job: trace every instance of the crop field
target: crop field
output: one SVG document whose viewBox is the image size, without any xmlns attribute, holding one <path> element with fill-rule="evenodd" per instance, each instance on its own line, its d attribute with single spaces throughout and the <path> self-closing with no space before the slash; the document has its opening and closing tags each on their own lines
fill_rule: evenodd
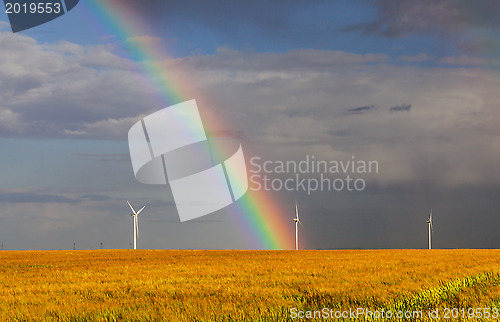
<svg viewBox="0 0 500 322">
<path fill-rule="evenodd" d="M 500 307 L 500 250 L 422 250 L 266 251 L 128 250 L 95 250 L 87 251 L 0 251 L 0 321 L 7 321 L 214 321 L 297 321 L 299 314 L 329 313 L 329 317 L 359 309 L 375 314 L 379 312 L 423 313 L 423 317 L 407 315 L 408 320 L 431 320 L 427 312 L 438 310 L 439 318 L 443 319 L 448 308 L 450 320 L 486 320 L 493 320 Z M 358 315 L 356 320 L 376 320 L 377 315 Z"/>
</svg>

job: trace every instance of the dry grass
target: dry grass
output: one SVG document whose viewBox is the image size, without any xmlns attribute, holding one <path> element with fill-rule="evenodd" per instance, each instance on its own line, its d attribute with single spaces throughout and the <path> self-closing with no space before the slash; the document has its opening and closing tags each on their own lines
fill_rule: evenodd
<svg viewBox="0 0 500 322">
<path fill-rule="evenodd" d="M 431 250 L 329 251 L 265 251 L 100 250 L 96 251 L 46 251 L 0 252 L 0 320 L 85 321 L 154 321 L 158 320 L 173 321 L 266 321 L 289 320 L 289 310 L 294 307 L 303 310 L 316 310 L 325 307 L 332 309 L 346 309 L 360 307 L 389 310 L 424 310 L 447 307 L 500 307 L 500 250 Z"/>
</svg>

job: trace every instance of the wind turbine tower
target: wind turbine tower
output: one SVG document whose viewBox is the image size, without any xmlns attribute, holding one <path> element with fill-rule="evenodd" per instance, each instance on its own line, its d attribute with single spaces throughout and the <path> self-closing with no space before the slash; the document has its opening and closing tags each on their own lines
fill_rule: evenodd
<svg viewBox="0 0 500 322">
<path fill-rule="evenodd" d="M 431 249 L 432 249 L 431 239 L 433 230 L 432 221 L 432 210 L 431 208 L 429 219 L 427 220 L 428 226 L 428 248 Z"/>
<path fill-rule="evenodd" d="M 295 206 L 296 218 L 292 219 L 295 221 L 295 250 L 299 250 L 299 242 L 298 227 L 299 222 L 302 227 L 302 224 L 299 219 L 299 213 L 297 203 L 297 201 L 295 201 Z"/>
<path fill-rule="evenodd" d="M 133 249 L 136 249 L 137 247 L 137 242 L 139 227 L 138 218 L 138 214 L 142 212 L 144 210 L 145 206 L 143 206 L 140 210 L 136 212 L 129 202 L 127 200 L 127 203 L 132 211 L 133 212 L 131 215 L 133 218 Z"/>
</svg>

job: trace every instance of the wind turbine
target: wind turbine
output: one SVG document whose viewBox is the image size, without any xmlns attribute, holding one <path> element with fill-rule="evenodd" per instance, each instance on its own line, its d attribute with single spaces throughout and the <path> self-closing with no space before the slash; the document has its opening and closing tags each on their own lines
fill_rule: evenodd
<svg viewBox="0 0 500 322">
<path fill-rule="evenodd" d="M 131 215 L 133 218 L 133 249 L 136 249 L 137 243 L 138 234 L 139 230 L 138 218 L 138 214 L 142 212 L 145 207 L 144 205 L 140 210 L 136 212 L 129 202 L 128 200 L 127 203 L 132 211 L 133 212 Z"/>
<path fill-rule="evenodd" d="M 299 219 L 299 214 L 298 210 L 297 201 L 295 201 L 295 206 L 296 218 L 292 219 L 295 221 L 295 249 L 298 250 L 299 248 L 298 224 L 300 223 L 301 227 L 302 225 L 302 224 Z"/>
<path fill-rule="evenodd" d="M 428 225 L 428 248 L 431 249 L 432 249 L 431 239 L 433 230 L 432 221 L 432 210 L 431 208 L 430 215 L 427 221 Z"/>
</svg>

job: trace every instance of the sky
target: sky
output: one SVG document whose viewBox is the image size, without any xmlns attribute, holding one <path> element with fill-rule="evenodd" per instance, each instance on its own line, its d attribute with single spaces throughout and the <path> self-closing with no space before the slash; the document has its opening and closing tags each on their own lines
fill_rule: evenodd
<svg viewBox="0 0 500 322">
<path fill-rule="evenodd" d="M 317 161 L 377 161 L 378 172 L 353 174 L 365 183 L 362 191 L 304 191 L 300 189 L 272 189 L 266 193 L 285 210 L 287 228 L 294 234 L 294 199 L 298 202 L 301 219 L 300 236 L 303 249 L 332 249 L 427 248 L 427 219 L 432 208 L 434 224 L 433 244 L 435 248 L 500 248 L 500 197 L 500 26 L 498 1 L 431 0 L 415 1 L 301 1 L 273 2 L 121 0 L 121 8 L 127 8 L 134 33 L 119 34 L 90 3 L 117 1 L 82 2 L 62 17 L 24 32 L 12 33 L 5 10 L 0 11 L 0 221 L 0 241 L 5 249 L 71 249 L 103 248 L 129 248 L 132 240 L 132 221 L 126 199 L 136 207 L 147 206 L 140 218 L 139 248 L 170 249 L 251 249 L 256 247 L 235 220 L 232 206 L 196 220 L 180 223 L 170 187 L 143 184 L 134 179 L 126 137 L 130 127 L 141 118 L 178 101 L 166 98 L 160 85 L 141 68 L 144 58 L 133 48 L 154 47 L 156 68 L 162 69 L 174 86 L 184 91 L 183 100 L 195 99 L 206 118 L 221 120 L 218 130 L 241 140 L 249 170 L 256 170 L 252 163 L 299 162 L 313 156 Z M 269 178 L 283 181 L 296 175 L 273 170 Z M 319 174 L 301 173 L 306 180 L 317 178 Z M 343 175 L 327 174 L 332 180 Z"/>
</svg>

